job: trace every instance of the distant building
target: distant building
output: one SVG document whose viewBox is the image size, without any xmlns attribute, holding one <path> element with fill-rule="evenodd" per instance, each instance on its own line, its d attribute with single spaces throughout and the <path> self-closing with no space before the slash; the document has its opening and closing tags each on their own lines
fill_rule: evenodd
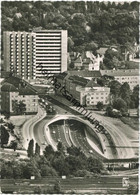
<svg viewBox="0 0 140 195">
<path fill-rule="evenodd" d="M 129 69 L 125 70 L 121 69 L 122 70 L 101 70 L 101 74 L 104 75 L 106 75 L 113 76 L 115 79 L 116 80 L 122 84 L 126 82 L 129 84 L 131 89 L 133 89 L 138 83 L 139 85 L 139 69 Z"/>
<path fill-rule="evenodd" d="M 71 76 L 75 76 L 73 75 L 85 78 L 90 80 L 94 80 L 94 82 L 97 82 L 97 79 L 101 77 L 101 72 L 96 70 L 92 71 L 88 71 L 84 70 L 80 71 L 73 70 L 71 71 L 67 71 L 67 73 Z"/>
<path fill-rule="evenodd" d="M 74 62 L 74 65 L 75 69 L 81 70 L 81 69 L 83 65 L 82 59 L 80 55 Z"/>
<path fill-rule="evenodd" d="M 47 71 L 51 74 L 61 73 L 62 72 L 67 71 L 67 30 L 40 30 L 35 32 L 36 34 L 36 67 L 36 76 L 37 78 L 41 78 L 44 77 L 43 70 Z M 42 64 L 42 70 L 37 66 L 40 64 Z"/>
<path fill-rule="evenodd" d="M 12 113 L 13 113 L 13 102 L 14 100 L 21 101 L 26 105 L 26 109 L 25 113 L 34 113 L 38 112 L 38 96 L 36 90 L 29 84 L 23 80 L 20 79 L 16 77 L 10 77 L 6 79 L 5 79 L 2 84 L 1 91 L 1 109 L 3 112 Z"/>
<path fill-rule="evenodd" d="M 109 102 L 110 88 L 104 87 L 102 87 L 94 82 L 93 80 L 89 80 L 81 77 L 75 76 L 70 76 L 66 81 L 66 89 L 70 92 L 68 93 L 72 94 L 75 99 L 79 101 L 81 105 L 89 106 L 92 105 L 98 105 L 96 104 L 100 101 L 105 105 L 109 104 Z"/>
<path fill-rule="evenodd" d="M 109 103 L 110 99 L 110 88 L 104 87 L 102 87 L 96 83 L 95 83 L 93 79 L 89 80 L 90 79 L 83 78 L 79 76 L 74 76 L 76 75 L 71 76 L 67 73 L 62 73 L 56 77 L 58 82 L 62 85 L 60 86 L 64 86 L 69 93 L 77 100 L 78 100 L 81 105 L 89 106 L 93 105 L 97 105 L 97 104 L 99 101 L 106 105 Z M 60 91 L 56 89 L 56 93 L 60 95 L 62 95 Z"/>
<path fill-rule="evenodd" d="M 3 34 L 3 38 L 4 56 L 4 65 L 3 67 L 4 71 L 9 72 L 14 72 L 16 76 L 17 75 L 24 79 L 34 79 L 36 76 L 36 61 L 35 56 L 36 58 L 35 43 L 35 38 L 36 34 L 32 32 L 17 32 L 11 31 L 13 32 L 7 31 L 6 30 Z"/>
<path fill-rule="evenodd" d="M 93 55 L 91 51 L 87 51 L 83 53 L 81 57 L 82 57 L 83 66 L 84 70 L 90 70 L 88 71 L 99 70 L 100 68 L 100 60 L 98 55 L 97 57 Z"/>
</svg>

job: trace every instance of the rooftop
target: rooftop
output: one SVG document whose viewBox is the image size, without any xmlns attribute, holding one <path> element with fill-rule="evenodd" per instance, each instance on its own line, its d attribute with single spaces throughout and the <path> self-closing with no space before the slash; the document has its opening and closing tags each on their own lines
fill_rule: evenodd
<svg viewBox="0 0 140 195">
<path fill-rule="evenodd" d="M 103 75 L 116 76 L 139 76 L 139 69 L 129 69 L 125 70 L 121 69 L 122 70 L 101 70 L 101 74 Z"/>
<path fill-rule="evenodd" d="M 1 91 L 14 92 L 19 92 L 19 95 L 36 95 L 37 93 L 37 92 L 29 83 L 24 80 L 17 77 L 14 77 L 12 76 L 8 78 L 3 81 Z"/>
<path fill-rule="evenodd" d="M 101 54 L 99 55 L 104 55 L 108 48 L 101 48 L 97 50 L 97 53 Z"/>
<path fill-rule="evenodd" d="M 83 71 L 85 70 L 81 71 L 74 70 L 72 71 L 67 71 L 67 73 L 71 76 L 75 75 L 76 76 L 85 77 L 83 78 L 91 77 L 95 78 L 96 77 L 101 77 L 101 72 L 99 71 Z"/>
<path fill-rule="evenodd" d="M 70 76 L 69 78 L 72 82 L 73 83 L 74 83 L 83 87 L 100 87 L 100 85 L 99 85 L 92 80 L 87 79 L 82 77 L 76 76 Z"/>
</svg>

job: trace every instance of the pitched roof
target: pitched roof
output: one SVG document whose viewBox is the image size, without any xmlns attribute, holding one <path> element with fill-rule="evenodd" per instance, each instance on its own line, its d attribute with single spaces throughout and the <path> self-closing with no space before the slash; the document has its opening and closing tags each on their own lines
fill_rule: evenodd
<svg viewBox="0 0 140 195">
<path fill-rule="evenodd" d="M 128 69 L 126 70 L 120 69 L 118 70 L 101 70 L 101 74 L 103 75 L 116 76 L 139 76 L 139 69 Z"/>
<path fill-rule="evenodd" d="M 86 86 L 89 81 L 89 80 L 82 77 L 77 76 L 73 75 L 75 76 L 70 76 L 69 78 L 72 82 L 78 84 L 76 85 Z"/>
<path fill-rule="evenodd" d="M 74 83 L 83 87 L 100 87 L 100 85 L 99 85 L 92 80 L 86 79 L 82 77 L 76 76 L 70 76 L 69 78 L 72 82 L 73 83 Z"/>
<path fill-rule="evenodd" d="M 104 55 L 108 48 L 101 48 L 97 50 L 97 53 L 101 54 L 99 55 Z"/>
<path fill-rule="evenodd" d="M 84 71 L 86 70 L 81 71 L 77 71 L 73 70 L 75 71 L 67 71 L 67 73 L 71 76 L 76 75 L 74 76 L 79 76 L 84 78 L 93 77 L 93 78 L 97 77 L 101 77 L 101 72 L 97 70 L 98 71 L 93 70 L 95 71 Z"/>
<path fill-rule="evenodd" d="M 1 91 L 6 92 L 18 92 L 18 90 L 13 84 L 5 82 L 2 86 L 1 89 Z"/>
<path fill-rule="evenodd" d="M 14 77 L 12 76 L 4 80 L 4 82 L 3 82 L 1 90 L 7 92 L 5 91 L 10 92 L 19 92 L 19 95 L 37 95 L 37 91 L 33 88 L 33 86 L 29 84 L 29 83 L 24 80 L 17 77 Z"/>
<path fill-rule="evenodd" d="M 64 73 L 60 73 L 56 75 L 56 78 L 61 79 L 62 79 L 62 80 L 68 76 L 68 73 L 66 72 L 62 72 Z"/>
<path fill-rule="evenodd" d="M 76 63 L 82 63 L 82 61 L 81 57 L 79 57 L 73 62 Z"/>
</svg>

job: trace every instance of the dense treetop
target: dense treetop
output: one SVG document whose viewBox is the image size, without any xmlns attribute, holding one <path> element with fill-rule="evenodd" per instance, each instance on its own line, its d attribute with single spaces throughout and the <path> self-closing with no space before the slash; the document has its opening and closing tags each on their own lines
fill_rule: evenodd
<svg viewBox="0 0 140 195">
<path fill-rule="evenodd" d="M 128 43 L 138 42 L 139 37 L 138 33 L 139 11 L 139 3 L 135 1 L 131 2 L 124 2 L 123 4 L 112 2 L 100 2 L 86 1 L 88 2 L 81 1 L 75 2 L 77 1 L 65 1 L 43 2 L 39 1 L 35 2 L 24 2 L 19 1 L 13 2 L 3 1 L 1 9 L 2 9 L 2 31 L 30 31 L 36 27 L 41 27 L 44 29 L 61 29 L 68 30 L 68 35 L 74 43 L 74 49 L 85 44 L 93 41 L 100 46 L 107 45 L 124 45 Z"/>
</svg>

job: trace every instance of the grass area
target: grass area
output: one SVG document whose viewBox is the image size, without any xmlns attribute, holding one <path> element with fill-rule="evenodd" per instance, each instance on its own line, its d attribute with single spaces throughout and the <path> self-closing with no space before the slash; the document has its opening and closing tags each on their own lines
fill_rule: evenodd
<svg viewBox="0 0 140 195">
<path fill-rule="evenodd" d="M 121 117 L 120 120 L 124 123 L 128 125 L 135 130 L 137 130 L 138 132 L 139 128 L 139 118 L 135 117 Z"/>
</svg>

